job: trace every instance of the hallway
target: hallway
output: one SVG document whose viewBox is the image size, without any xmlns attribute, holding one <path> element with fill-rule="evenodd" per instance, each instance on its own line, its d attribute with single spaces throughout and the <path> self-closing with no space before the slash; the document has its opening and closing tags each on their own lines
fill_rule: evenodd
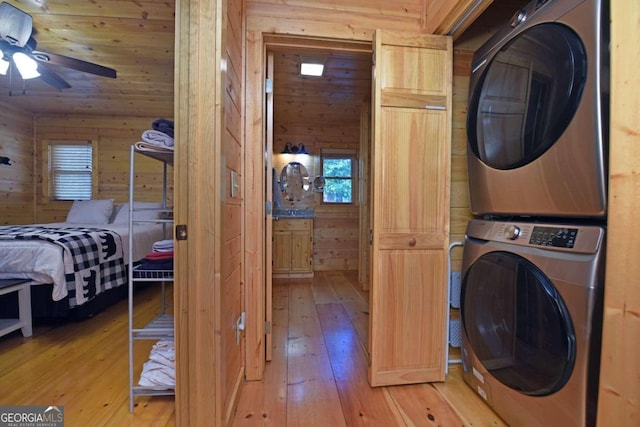
<svg viewBox="0 0 640 427">
<path fill-rule="evenodd" d="M 245 383 L 237 408 L 233 426 L 352 426 L 357 425 L 396 426 L 460 426 L 464 425 L 499 426 L 506 425 L 472 391 L 461 379 L 461 365 L 451 365 L 446 383 L 370 388 L 367 380 L 368 294 L 357 289 L 357 272 L 337 271 L 316 271 L 314 279 L 278 279 L 273 282 L 273 360 L 267 364 L 263 381 Z"/>
</svg>

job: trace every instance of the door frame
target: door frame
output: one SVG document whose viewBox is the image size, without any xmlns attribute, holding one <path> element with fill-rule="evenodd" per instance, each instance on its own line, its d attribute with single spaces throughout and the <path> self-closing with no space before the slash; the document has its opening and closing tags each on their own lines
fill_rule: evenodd
<svg viewBox="0 0 640 427">
<path fill-rule="evenodd" d="M 299 48 L 322 49 L 333 51 L 349 51 L 372 52 L 372 41 L 300 36 L 270 33 L 259 31 L 247 31 L 246 46 L 246 107 L 245 182 L 246 195 L 245 206 L 245 276 L 246 282 L 245 305 L 246 319 L 245 342 L 245 380 L 262 380 L 266 361 L 266 309 L 267 288 L 266 273 L 271 271 L 266 265 L 272 261 L 268 259 L 267 248 L 272 243 L 266 241 L 266 210 L 265 206 L 267 177 L 265 172 L 267 163 L 263 143 L 266 137 L 266 102 L 265 85 L 268 49 L 275 47 L 284 48 Z"/>
</svg>

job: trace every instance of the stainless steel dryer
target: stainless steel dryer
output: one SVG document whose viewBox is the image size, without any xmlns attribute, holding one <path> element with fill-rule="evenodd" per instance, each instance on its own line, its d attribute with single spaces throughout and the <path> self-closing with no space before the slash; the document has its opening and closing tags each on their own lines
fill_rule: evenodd
<svg viewBox="0 0 640 427">
<path fill-rule="evenodd" d="M 598 218 L 606 215 L 609 79 L 608 4 L 606 0 L 533 0 L 475 53 L 472 65 L 467 121 L 470 204 L 472 212 L 477 215 L 501 215 Z"/>
<path fill-rule="evenodd" d="M 519 427 L 536 426 L 595 426 L 596 414 L 602 321 L 605 229 L 601 227 L 570 224 L 550 224 L 473 220 L 468 223 L 462 266 L 461 313 L 463 329 L 462 354 L 465 381 L 510 425 Z"/>
</svg>

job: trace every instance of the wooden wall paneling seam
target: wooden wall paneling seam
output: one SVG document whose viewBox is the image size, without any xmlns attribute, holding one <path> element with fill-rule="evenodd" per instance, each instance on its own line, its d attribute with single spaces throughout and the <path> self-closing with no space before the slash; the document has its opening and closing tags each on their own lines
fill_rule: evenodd
<svg viewBox="0 0 640 427">
<path fill-rule="evenodd" d="M 189 179 L 190 171 L 189 162 L 190 138 L 192 133 L 189 106 L 190 102 L 189 87 L 191 64 L 189 58 L 190 47 L 192 42 L 190 35 L 191 27 L 190 0 L 179 0 L 176 10 L 175 41 L 175 49 L 176 59 L 174 65 L 175 75 L 174 86 L 175 90 L 174 113 L 176 120 L 175 138 L 178 143 L 175 148 L 174 161 L 175 192 L 174 215 L 174 224 L 187 224 L 189 213 Z M 174 314 L 176 361 L 176 426 L 191 426 L 190 408 L 192 403 L 191 396 L 190 365 L 189 353 L 191 340 L 189 322 L 189 280 L 191 263 L 189 256 L 189 246 L 187 242 L 175 240 L 174 279 Z"/>
<path fill-rule="evenodd" d="M 189 189 L 191 149 L 192 125 L 189 108 L 191 100 L 189 95 L 192 64 L 189 53 L 193 42 L 191 36 L 191 0 L 180 0 L 176 9 L 176 25 L 175 48 L 176 52 L 175 71 L 175 91 L 174 114 L 177 123 L 175 136 L 178 143 L 175 148 L 174 161 L 174 170 L 176 185 L 175 189 L 174 220 L 177 225 L 189 223 Z M 192 426 L 191 407 L 193 401 L 190 381 L 189 368 L 191 349 L 190 335 L 192 330 L 189 317 L 190 307 L 190 296 L 189 281 L 192 274 L 193 262 L 189 256 L 189 241 L 175 240 L 175 254 L 174 311 L 176 359 L 176 426 Z"/>
</svg>

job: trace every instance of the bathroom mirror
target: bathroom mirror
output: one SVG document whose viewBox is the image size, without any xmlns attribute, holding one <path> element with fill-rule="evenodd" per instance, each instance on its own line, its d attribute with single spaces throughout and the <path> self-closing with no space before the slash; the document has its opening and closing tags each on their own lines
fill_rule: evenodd
<svg viewBox="0 0 640 427">
<path fill-rule="evenodd" d="M 313 181 L 313 191 L 316 192 L 323 192 L 325 184 L 325 178 L 322 176 L 317 176 Z"/>
<path fill-rule="evenodd" d="M 287 200 L 292 201 L 298 201 L 302 200 L 305 191 L 308 191 L 310 186 L 308 173 L 304 165 L 298 162 L 290 162 L 283 167 L 280 176 L 280 187 Z"/>
</svg>

